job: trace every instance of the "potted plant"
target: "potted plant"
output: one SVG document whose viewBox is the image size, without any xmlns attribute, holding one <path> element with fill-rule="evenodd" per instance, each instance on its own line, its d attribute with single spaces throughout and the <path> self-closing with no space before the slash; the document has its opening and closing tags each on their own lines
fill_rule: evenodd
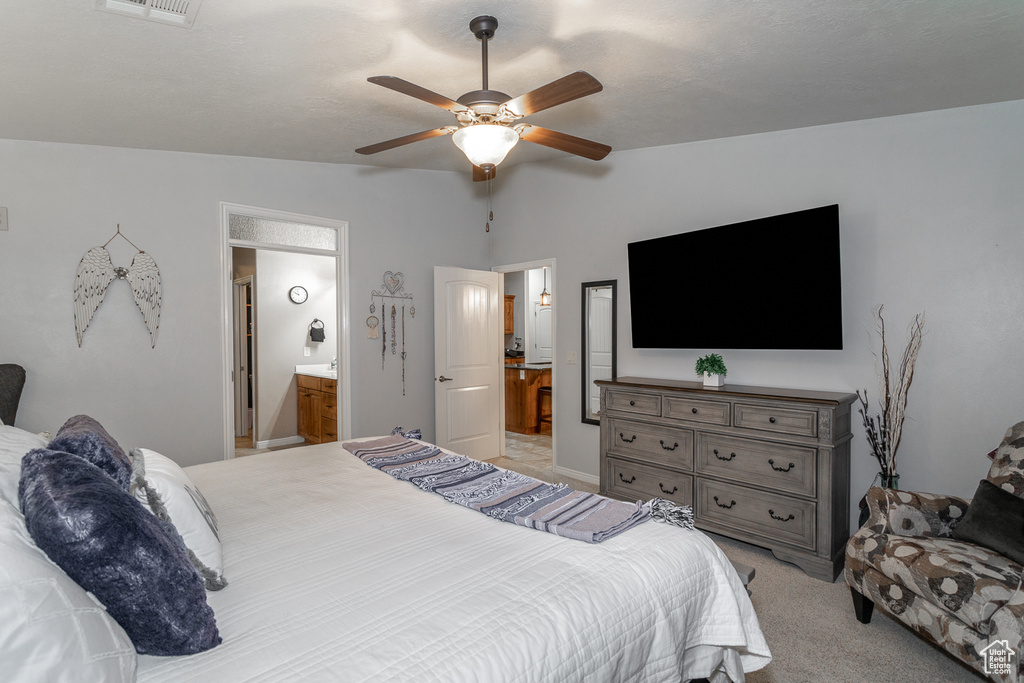
<svg viewBox="0 0 1024 683">
<path fill-rule="evenodd" d="M 712 353 L 697 359 L 695 367 L 695 371 L 698 376 L 703 376 L 703 382 L 704 386 L 720 387 L 724 385 L 724 379 L 727 374 L 727 370 L 721 355 Z"/>
</svg>

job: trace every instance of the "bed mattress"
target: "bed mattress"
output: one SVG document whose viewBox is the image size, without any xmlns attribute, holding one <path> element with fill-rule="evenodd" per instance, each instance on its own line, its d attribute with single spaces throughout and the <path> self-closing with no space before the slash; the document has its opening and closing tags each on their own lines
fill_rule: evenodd
<svg viewBox="0 0 1024 683">
<path fill-rule="evenodd" d="M 650 521 L 600 544 L 589 544 L 502 522 L 449 502 L 365 465 L 335 442 L 190 467 L 187 471 L 217 514 L 228 587 L 208 594 L 224 642 L 215 649 L 188 657 L 139 656 L 138 681 L 524 681 L 677 681 L 701 677 L 739 681 L 771 659 L 748 596 L 726 557 L 705 534 Z"/>
</svg>

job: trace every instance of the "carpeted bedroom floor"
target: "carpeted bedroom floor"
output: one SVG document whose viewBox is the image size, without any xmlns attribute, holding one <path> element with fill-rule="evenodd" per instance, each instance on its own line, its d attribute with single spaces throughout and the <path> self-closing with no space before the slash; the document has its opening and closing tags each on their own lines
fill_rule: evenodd
<svg viewBox="0 0 1024 683">
<path fill-rule="evenodd" d="M 765 669 L 747 675 L 747 683 L 876 683 L 880 681 L 906 683 L 976 683 L 986 679 L 921 639 L 897 621 L 876 610 L 870 624 L 864 625 L 856 620 L 849 590 L 842 576 L 834 584 L 807 577 L 797 566 L 776 559 L 768 550 L 713 534 L 709 534 L 731 560 L 755 568 L 756 574 L 750 586 L 751 598 L 774 659 Z M 490 460 L 493 464 L 547 481 L 564 483 L 578 490 L 599 492 L 595 485 L 554 474 L 551 467 L 550 437 L 506 433 L 506 456 Z"/>
</svg>

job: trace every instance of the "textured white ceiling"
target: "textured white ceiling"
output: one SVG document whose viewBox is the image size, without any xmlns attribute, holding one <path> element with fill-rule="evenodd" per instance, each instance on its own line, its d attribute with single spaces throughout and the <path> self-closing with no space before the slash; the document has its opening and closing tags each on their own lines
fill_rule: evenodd
<svg viewBox="0 0 1024 683">
<path fill-rule="evenodd" d="M 500 26 L 489 46 L 490 87 L 517 96 L 575 70 L 586 70 L 603 83 L 604 92 L 529 117 L 528 122 L 605 143 L 621 150 L 1024 98 L 1024 3 L 1017 0 L 553 0 L 204 0 L 193 28 L 186 29 L 95 11 L 93 0 L 3 0 L 0 15 L 0 138 L 22 139 L 397 167 L 467 170 L 468 163 L 447 137 L 437 138 L 367 157 L 354 154 L 354 148 L 455 122 L 450 113 L 365 81 L 371 75 L 394 75 L 453 98 L 480 87 L 480 44 L 468 29 L 469 20 L 480 14 L 495 14 Z M 504 164 L 567 156 L 523 141 Z"/>
</svg>

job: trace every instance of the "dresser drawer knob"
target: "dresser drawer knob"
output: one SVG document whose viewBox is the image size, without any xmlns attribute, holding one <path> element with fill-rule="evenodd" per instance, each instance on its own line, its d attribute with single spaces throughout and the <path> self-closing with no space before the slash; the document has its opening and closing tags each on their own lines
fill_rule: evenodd
<svg viewBox="0 0 1024 683">
<path fill-rule="evenodd" d="M 634 400 L 630 400 L 629 403 L 630 406 L 635 406 L 635 402 Z"/>
<path fill-rule="evenodd" d="M 668 490 L 663 486 L 661 482 L 659 482 L 659 487 L 664 494 L 670 495 L 674 494 L 678 491 L 678 487 L 674 486 L 672 490 Z"/>
<path fill-rule="evenodd" d="M 624 435 L 624 434 L 620 432 L 619 436 L 622 441 L 626 443 L 630 443 L 634 442 L 636 438 L 637 438 L 635 434 L 630 438 L 628 440 Z"/>
<path fill-rule="evenodd" d="M 720 503 L 718 497 L 714 495 L 713 501 L 714 499 L 715 504 L 720 507 L 726 509 L 730 509 L 736 504 L 736 500 L 732 500 L 729 504 Z"/>
<path fill-rule="evenodd" d="M 680 445 L 676 442 L 671 446 L 667 446 L 663 440 L 660 440 L 660 444 L 663 449 L 669 451 L 674 451 Z"/>
<path fill-rule="evenodd" d="M 728 457 L 720 456 L 718 449 L 714 449 L 713 452 L 716 458 L 722 461 L 730 461 L 736 457 L 736 453 L 732 451 Z"/>
<path fill-rule="evenodd" d="M 783 468 L 781 467 L 776 467 L 773 459 L 769 459 L 768 461 L 773 470 L 780 472 L 789 472 L 795 465 L 793 462 L 789 463 L 788 467 Z"/>
<path fill-rule="evenodd" d="M 698 409 L 694 407 L 691 411 L 693 415 L 694 414 L 698 414 Z"/>
<path fill-rule="evenodd" d="M 775 424 L 776 422 L 776 418 L 774 417 L 769 417 L 769 421 L 771 424 Z"/>
<path fill-rule="evenodd" d="M 788 517 L 784 518 L 780 516 L 775 515 L 774 510 L 769 509 L 769 513 L 772 518 L 778 521 L 785 522 L 791 521 L 795 518 L 793 514 L 789 514 Z"/>
<path fill-rule="evenodd" d="M 622 473 L 620 471 L 619 476 L 621 481 L 627 484 L 630 484 L 634 482 L 636 478 L 634 474 L 629 480 L 626 480 Z"/>
</svg>

